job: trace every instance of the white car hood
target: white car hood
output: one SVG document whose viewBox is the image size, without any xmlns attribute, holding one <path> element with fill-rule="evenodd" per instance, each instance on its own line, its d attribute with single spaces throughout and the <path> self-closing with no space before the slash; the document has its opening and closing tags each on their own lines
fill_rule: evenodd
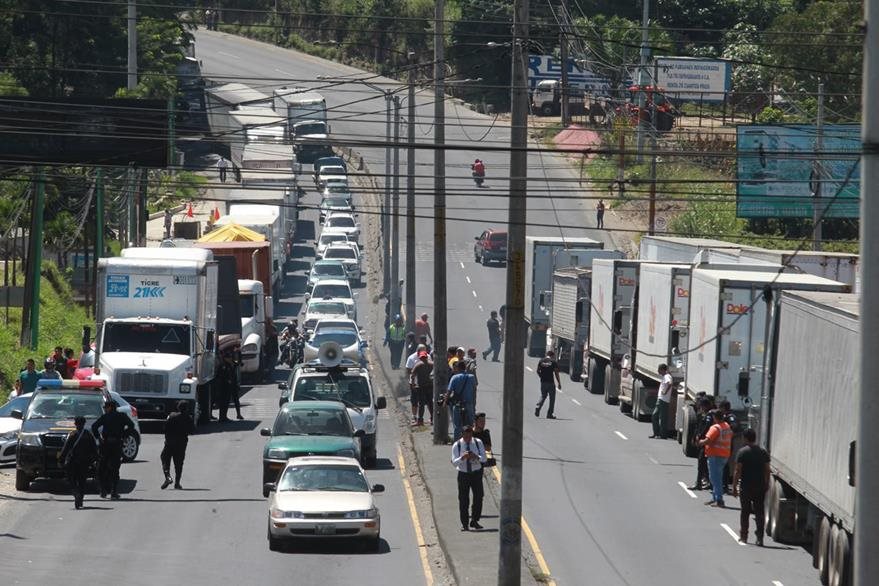
<svg viewBox="0 0 879 586">
<path fill-rule="evenodd" d="M 274 506 L 285 511 L 297 511 L 305 513 L 334 512 L 342 512 L 358 510 L 367 510 L 373 507 L 373 498 L 370 492 L 322 492 L 318 491 L 312 492 L 282 491 L 274 493 Z"/>
<path fill-rule="evenodd" d="M 16 431 L 20 430 L 21 426 L 21 420 L 11 417 L 0 417 L 0 435 L 7 433 L 11 431 Z"/>
<path fill-rule="evenodd" d="M 100 361 L 102 370 L 114 371 L 118 369 L 151 370 L 167 372 L 182 368 L 186 364 L 190 364 L 192 359 L 188 356 L 174 354 L 119 352 L 108 352 L 100 354 Z"/>
</svg>

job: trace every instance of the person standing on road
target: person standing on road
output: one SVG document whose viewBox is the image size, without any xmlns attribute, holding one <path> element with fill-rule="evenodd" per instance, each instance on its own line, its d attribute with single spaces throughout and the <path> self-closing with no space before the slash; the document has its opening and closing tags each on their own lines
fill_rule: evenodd
<svg viewBox="0 0 879 586">
<path fill-rule="evenodd" d="M 706 505 L 725 508 L 723 497 L 723 468 L 730 455 L 732 434 L 729 424 L 725 422 L 721 410 L 714 410 L 710 413 L 714 422 L 706 434 L 705 438 L 699 441 L 699 445 L 704 446 L 707 459 L 708 469 L 712 490 L 712 499 L 706 502 Z"/>
<path fill-rule="evenodd" d="M 769 486 L 770 472 L 770 456 L 764 449 L 756 444 L 756 430 L 748 428 L 744 431 L 743 436 L 746 445 L 739 449 L 736 456 L 736 463 L 732 486 L 732 496 L 740 498 L 741 507 L 740 518 L 740 542 L 746 543 L 749 525 L 749 516 L 754 513 L 756 529 L 755 527 L 756 544 L 761 547 L 763 543 L 765 516 L 764 505 L 766 492 Z"/>
<path fill-rule="evenodd" d="M 453 435 L 455 440 L 460 439 L 464 425 L 472 425 L 475 412 L 475 407 L 473 401 L 473 394 L 475 387 L 475 377 L 466 372 L 466 362 L 458 360 L 455 364 L 455 373 L 449 381 L 448 390 L 445 403 L 450 408 L 453 425 Z"/>
<path fill-rule="evenodd" d="M 388 327 L 383 345 L 389 346 L 391 367 L 394 370 L 399 369 L 405 342 L 405 325 L 401 314 L 396 314 L 393 323 Z"/>
<path fill-rule="evenodd" d="M 35 369 L 35 363 L 34 359 L 27 359 L 26 364 L 26 368 L 19 373 L 19 379 L 21 382 L 21 393 L 33 393 L 36 389 L 37 383 L 40 378 L 40 374 Z"/>
<path fill-rule="evenodd" d="M 407 357 L 407 362 L 410 356 L 415 353 L 417 358 L 418 344 L 416 340 L 416 336 L 414 332 L 410 331 L 406 333 L 406 335 L 403 356 Z M 408 371 L 407 374 L 408 377 Z"/>
<path fill-rule="evenodd" d="M 119 472 L 122 459 L 122 443 L 125 436 L 134 429 L 131 419 L 125 414 L 118 411 L 118 404 L 114 399 L 104 403 L 104 414 L 92 424 L 91 430 L 94 435 L 100 438 L 100 452 L 99 477 L 101 488 L 101 498 L 106 498 L 108 492 L 113 500 L 117 500 L 121 497 L 118 493 Z"/>
<path fill-rule="evenodd" d="M 707 488 L 708 482 L 708 474 L 707 461 L 703 447 L 699 444 L 699 440 L 703 439 L 712 423 L 712 419 L 709 414 L 710 408 L 710 402 L 705 396 L 697 398 L 697 410 L 693 442 L 696 446 L 698 451 L 697 456 L 697 477 L 693 486 L 689 487 L 692 490 L 703 490 Z"/>
<path fill-rule="evenodd" d="M 554 410 L 556 395 L 556 386 L 561 391 L 561 387 L 558 363 L 555 360 L 553 350 L 548 350 L 545 357 L 538 362 L 536 373 L 540 381 L 540 387 L 541 397 L 536 405 L 535 412 L 535 416 L 539 417 L 543 405 L 548 396 L 549 402 L 547 415 L 547 419 L 555 419 Z"/>
<path fill-rule="evenodd" d="M 234 400 L 238 420 L 243 419 L 240 412 L 240 404 L 238 396 L 240 389 L 238 378 L 238 370 L 232 354 L 229 350 L 223 353 L 222 363 L 218 371 L 219 387 L 220 391 L 217 399 L 218 413 L 218 421 L 223 422 L 230 421 L 227 415 L 230 400 Z"/>
<path fill-rule="evenodd" d="M 603 221 L 605 210 L 605 204 L 601 198 L 596 206 L 597 225 L 596 228 L 599 229 L 604 229 L 604 221 Z"/>
<path fill-rule="evenodd" d="M 724 400 L 719 403 L 719 407 L 724 416 L 724 420 L 728 423 L 732 432 L 731 456 L 726 463 L 724 467 L 723 482 L 723 489 L 725 494 L 730 492 L 729 486 L 733 476 L 733 471 L 735 467 L 735 457 L 742 446 L 742 427 L 736 415 L 732 410 L 731 404 L 729 400 Z"/>
<path fill-rule="evenodd" d="M 423 313 L 419 318 L 415 320 L 414 332 L 417 337 L 426 336 L 429 340 L 429 341 L 432 346 L 433 342 L 431 327 L 428 321 L 428 313 Z"/>
<path fill-rule="evenodd" d="M 228 161 L 221 155 L 217 163 L 217 167 L 219 175 L 219 178 L 222 183 L 226 183 L 226 178 L 228 166 Z"/>
<path fill-rule="evenodd" d="M 652 415 L 652 423 L 653 433 L 649 438 L 656 438 L 665 439 L 666 437 L 668 415 L 672 392 L 673 381 L 672 377 L 668 372 L 668 367 L 665 363 L 658 365 L 658 370 L 660 377 L 660 384 L 658 390 L 656 403 Z"/>
<path fill-rule="evenodd" d="M 75 431 L 70 432 L 58 457 L 64 469 L 71 484 L 76 509 L 82 509 L 88 473 L 98 456 L 98 450 L 94 436 L 89 430 L 85 429 L 86 418 L 80 415 L 74 418 Z"/>
<path fill-rule="evenodd" d="M 483 496 L 482 465 L 487 459 L 484 446 L 481 440 L 473 437 L 473 427 L 469 425 L 463 428 L 461 437 L 452 446 L 451 462 L 457 470 L 459 512 L 462 531 L 469 531 L 470 528 L 477 529 L 484 528 L 478 523 L 481 517 Z M 471 491 L 473 496 L 472 509 L 470 505 L 470 495 Z"/>
<path fill-rule="evenodd" d="M 413 424 L 420 425 L 424 425 L 424 411 L 426 407 L 430 416 L 430 424 L 433 425 L 433 364 L 430 360 L 427 352 L 423 350 L 418 355 L 418 362 L 412 367 L 410 378 L 411 398 L 412 404 Z"/>
<path fill-rule="evenodd" d="M 498 358 L 500 351 L 503 338 L 501 327 L 497 311 L 490 311 L 490 317 L 486 323 L 489 340 L 489 346 L 482 354 L 484 361 L 489 353 L 493 353 L 492 362 L 499 362 Z"/>
<path fill-rule="evenodd" d="M 171 413 L 166 420 L 164 434 L 164 445 L 160 457 L 165 479 L 160 489 L 166 489 L 172 482 L 170 474 L 170 466 L 173 459 L 175 472 L 174 489 L 181 489 L 180 480 L 182 476 L 183 465 L 189 436 L 195 432 L 194 422 L 189 413 L 188 402 L 180 401 L 177 406 L 177 411 Z"/>
<path fill-rule="evenodd" d="M 173 220 L 172 214 L 170 210 L 166 208 L 164 212 L 164 228 L 165 232 L 164 239 L 170 239 L 171 237 L 172 220 Z"/>
</svg>

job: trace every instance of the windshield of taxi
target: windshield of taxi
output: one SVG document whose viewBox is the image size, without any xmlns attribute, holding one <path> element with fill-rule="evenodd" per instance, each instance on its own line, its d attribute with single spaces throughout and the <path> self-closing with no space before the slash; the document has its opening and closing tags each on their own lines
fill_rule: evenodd
<svg viewBox="0 0 879 586">
<path fill-rule="evenodd" d="M 356 492 L 369 492 L 369 486 L 362 472 L 358 467 L 347 465 L 310 465 L 306 466 L 290 466 L 285 470 L 277 488 L 278 491 L 333 491 Z"/>
<path fill-rule="evenodd" d="M 339 400 L 343 402 L 352 404 L 358 407 L 367 407 L 371 404 L 368 384 L 362 376 L 333 373 L 327 373 L 323 377 L 300 377 L 296 384 L 293 394 L 293 401 L 306 400 Z"/>
<path fill-rule="evenodd" d="M 342 410 L 341 406 L 337 409 L 283 409 L 277 416 L 273 426 L 272 434 L 277 436 L 284 435 L 308 435 L 353 436 L 353 430 L 346 412 Z"/>
</svg>

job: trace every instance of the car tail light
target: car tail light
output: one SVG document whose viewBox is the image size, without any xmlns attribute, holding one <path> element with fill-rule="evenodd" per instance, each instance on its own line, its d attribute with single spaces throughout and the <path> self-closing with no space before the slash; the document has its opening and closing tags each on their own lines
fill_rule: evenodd
<svg viewBox="0 0 879 586">
<path fill-rule="evenodd" d="M 138 413 L 137 408 L 132 405 L 130 408 L 131 412 L 131 417 L 135 419 L 138 418 Z"/>
</svg>

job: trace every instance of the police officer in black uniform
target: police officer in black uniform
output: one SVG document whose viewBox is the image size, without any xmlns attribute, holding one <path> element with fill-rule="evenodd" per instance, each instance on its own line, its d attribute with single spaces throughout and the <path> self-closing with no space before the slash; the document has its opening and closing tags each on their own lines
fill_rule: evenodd
<svg viewBox="0 0 879 586">
<path fill-rule="evenodd" d="M 85 428 L 86 418 L 80 415 L 74 418 L 74 424 L 76 429 L 69 434 L 58 457 L 62 464 L 71 483 L 76 510 L 82 508 L 87 476 L 98 455 L 98 451 L 95 439 L 91 432 Z"/>
<path fill-rule="evenodd" d="M 106 498 L 108 491 L 112 499 L 117 500 L 121 497 L 118 493 L 119 471 L 122 459 L 122 442 L 126 433 L 133 431 L 134 427 L 132 421 L 126 414 L 118 412 L 118 403 L 113 399 L 104 404 L 104 414 L 94 422 L 91 429 L 93 434 L 100 438 L 100 449 L 99 480 L 101 487 L 100 498 Z"/>
<path fill-rule="evenodd" d="M 223 361 L 218 371 L 219 387 L 219 397 L 217 398 L 218 412 L 218 417 L 220 422 L 226 422 L 230 420 L 227 415 L 230 399 L 234 401 L 238 419 L 243 419 L 240 412 L 238 370 L 237 365 L 231 352 L 227 351 L 223 354 Z"/>
<path fill-rule="evenodd" d="M 165 441 L 160 457 L 165 479 L 160 489 L 166 489 L 172 482 L 170 474 L 170 466 L 173 458 L 175 472 L 174 489 L 182 489 L 180 482 L 185 454 L 188 442 L 188 437 L 195 432 L 194 422 L 189 413 L 188 403 L 184 401 L 179 401 L 176 411 L 171 413 L 167 418 L 164 431 Z"/>
</svg>

